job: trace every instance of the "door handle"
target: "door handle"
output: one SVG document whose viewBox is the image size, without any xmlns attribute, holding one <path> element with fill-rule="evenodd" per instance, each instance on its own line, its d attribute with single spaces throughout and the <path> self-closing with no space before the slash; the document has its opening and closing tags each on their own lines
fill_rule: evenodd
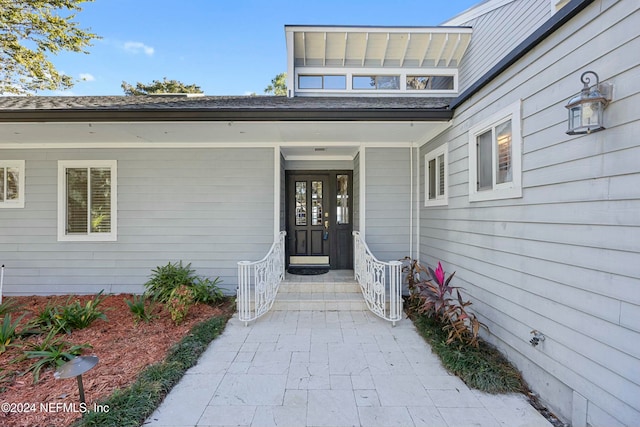
<svg viewBox="0 0 640 427">
<path fill-rule="evenodd" d="M 329 221 L 327 220 L 328 221 L 324 221 L 324 225 L 325 229 L 329 229 Z"/>
</svg>

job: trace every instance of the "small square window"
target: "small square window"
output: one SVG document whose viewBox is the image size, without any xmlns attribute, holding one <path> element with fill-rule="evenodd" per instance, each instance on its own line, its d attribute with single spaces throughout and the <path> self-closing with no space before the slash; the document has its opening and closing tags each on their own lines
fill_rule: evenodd
<svg viewBox="0 0 640 427">
<path fill-rule="evenodd" d="M 116 232 L 117 224 L 117 172 L 116 161 L 59 161 L 58 166 L 58 241 L 115 241 L 117 236 Z"/>
<path fill-rule="evenodd" d="M 24 198 L 25 164 L 25 160 L 0 160 L 0 208 L 23 208 L 25 203 Z"/>
<path fill-rule="evenodd" d="M 425 206 L 440 206 L 448 204 L 448 175 L 447 171 L 448 157 L 448 142 L 425 155 Z"/>
<path fill-rule="evenodd" d="M 470 201 L 478 201 L 521 197 L 522 193 L 521 178 L 521 166 L 520 103 L 519 101 L 472 128 L 469 132 L 469 195 Z"/>
</svg>

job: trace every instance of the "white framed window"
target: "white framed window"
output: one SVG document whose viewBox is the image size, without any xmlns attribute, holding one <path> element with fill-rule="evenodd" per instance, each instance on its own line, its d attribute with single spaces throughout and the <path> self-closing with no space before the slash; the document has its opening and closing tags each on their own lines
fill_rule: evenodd
<svg viewBox="0 0 640 427">
<path fill-rule="evenodd" d="M 67 160 L 58 162 L 58 241 L 115 241 L 117 237 L 117 161 L 113 160 L 101 161 L 88 161 Z"/>
<path fill-rule="evenodd" d="M 445 144 L 430 152 L 425 155 L 425 206 L 440 206 L 448 204 L 448 143 Z"/>
<path fill-rule="evenodd" d="M 522 186 L 521 182 L 522 172 L 521 162 L 522 152 L 521 121 L 521 102 L 518 101 L 471 128 L 469 132 L 469 201 L 479 201 L 512 198 L 522 197 Z"/>
<path fill-rule="evenodd" d="M 24 194 L 25 182 L 25 160 L 0 160 L 0 208 L 24 208 L 25 198 Z"/>
</svg>

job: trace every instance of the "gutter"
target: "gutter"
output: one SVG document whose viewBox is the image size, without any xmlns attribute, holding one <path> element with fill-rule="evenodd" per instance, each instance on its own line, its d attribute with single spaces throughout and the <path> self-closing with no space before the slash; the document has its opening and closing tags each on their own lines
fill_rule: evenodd
<svg viewBox="0 0 640 427">
<path fill-rule="evenodd" d="M 225 109 L 132 109 L 124 110 L 102 109 L 63 109 L 41 110 L 6 110 L 0 111 L 0 122 L 141 122 L 174 121 L 180 122 L 193 121 L 213 121 L 294 122 L 298 121 L 341 122 L 380 121 L 399 122 L 422 121 L 450 121 L 453 116 L 453 112 L 450 108 L 430 109 L 408 108 L 384 109 L 345 109 L 341 108 L 333 109 L 245 109 L 241 108 Z"/>
<path fill-rule="evenodd" d="M 521 43 L 477 81 L 455 99 L 449 107 L 453 110 L 469 99 L 487 85 L 494 79 L 519 60 L 558 29 L 591 4 L 595 0 L 572 0 Z"/>
</svg>

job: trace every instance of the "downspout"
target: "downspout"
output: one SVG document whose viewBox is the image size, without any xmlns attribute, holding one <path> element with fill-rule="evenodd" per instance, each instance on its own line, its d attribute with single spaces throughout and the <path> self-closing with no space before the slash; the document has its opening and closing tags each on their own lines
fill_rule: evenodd
<svg viewBox="0 0 640 427">
<path fill-rule="evenodd" d="M 280 190 L 281 186 L 281 161 L 280 146 L 275 144 L 274 149 L 274 241 L 278 240 L 280 233 L 280 216 L 281 214 L 280 209 L 280 205 L 281 201 L 280 198 L 281 194 Z"/>
<path fill-rule="evenodd" d="M 409 147 L 410 151 L 410 207 L 409 212 L 410 216 L 409 221 L 409 229 L 410 227 L 409 234 L 410 239 L 409 242 L 409 257 L 413 259 L 413 207 L 412 209 L 413 203 L 413 189 L 414 185 L 413 162 L 413 147 L 411 146 Z"/>
<path fill-rule="evenodd" d="M 416 152 L 416 255 L 415 259 L 419 260 L 420 256 L 420 222 L 421 218 L 420 203 L 420 163 L 419 146 L 415 146 Z"/>
</svg>

